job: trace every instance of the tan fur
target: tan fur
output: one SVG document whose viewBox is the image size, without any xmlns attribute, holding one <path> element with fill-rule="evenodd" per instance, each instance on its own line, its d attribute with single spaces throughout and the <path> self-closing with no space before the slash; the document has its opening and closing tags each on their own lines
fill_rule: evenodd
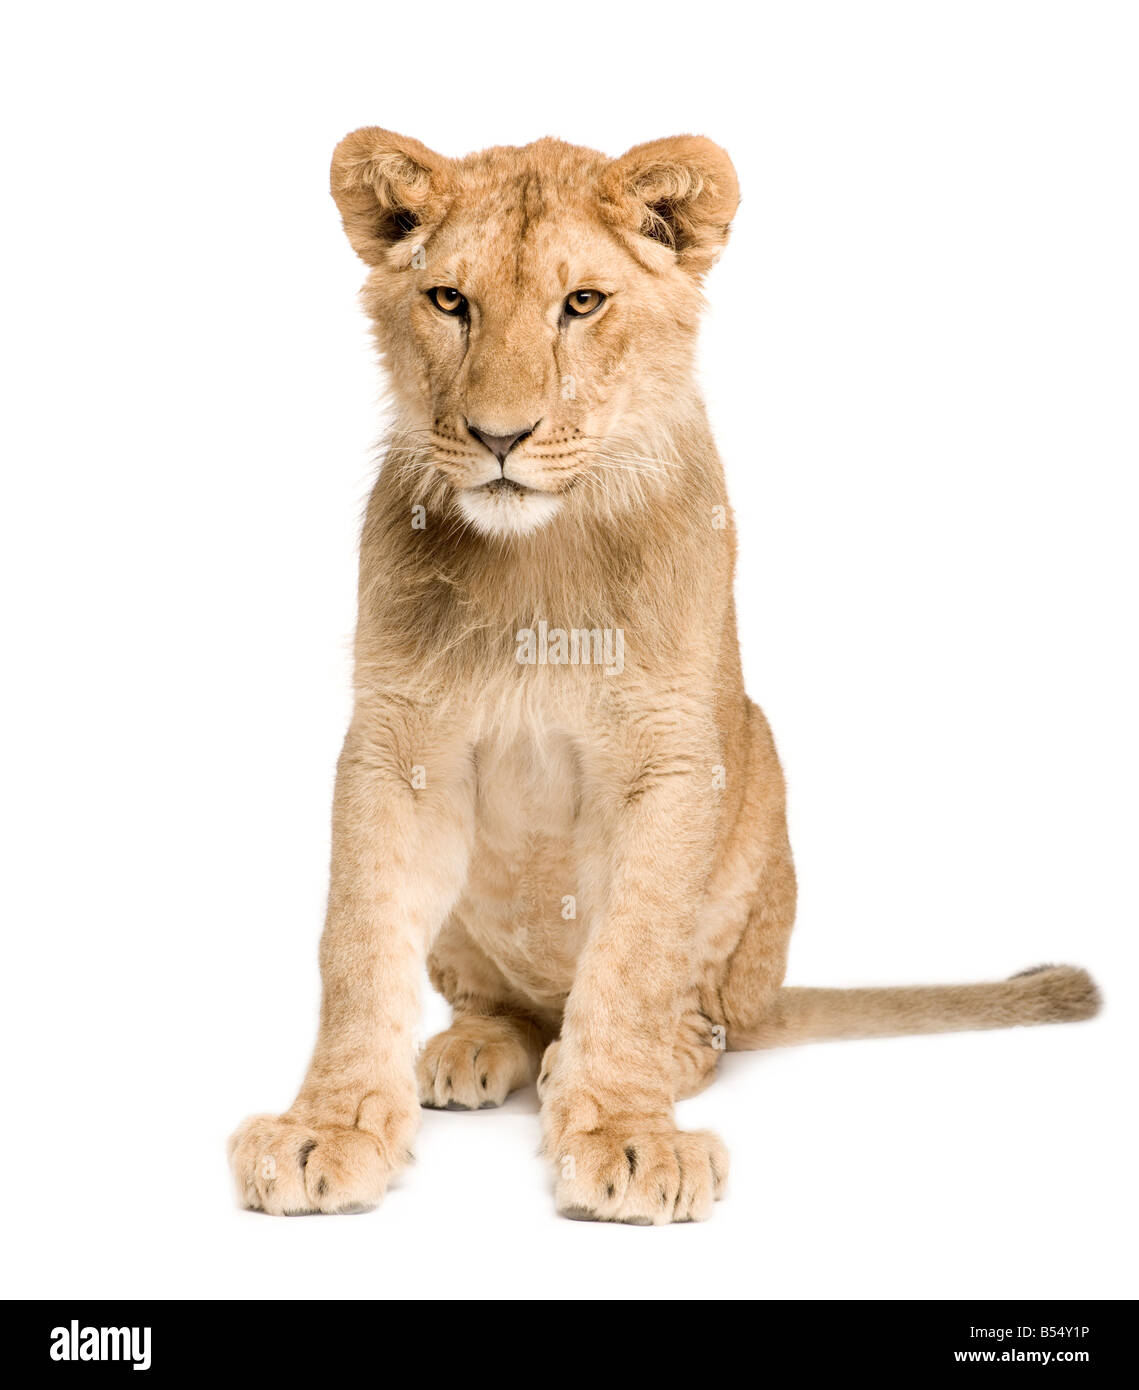
<svg viewBox="0 0 1139 1390">
<path fill-rule="evenodd" d="M 421 1104 L 473 1109 L 540 1078 L 543 1137 L 561 1212 L 587 1218 L 651 1224 L 706 1218 L 727 1177 L 727 1156 L 715 1135 L 676 1130 L 673 1100 L 708 1083 L 722 1050 L 828 1038 L 999 1026 L 1089 1017 L 1097 1001 L 1085 973 L 1060 966 L 994 985 L 845 991 L 781 988 L 796 899 L 781 772 L 767 723 L 743 691 L 732 597 L 735 539 L 722 472 L 692 372 L 703 275 L 725 244 L 738 197 L 734 171 L 722 149 L 691 135 L 639 146 L 618 160 L 552 140 L 448 160 L 407 138 L 371 128 L 346 137 L 334 155 L 331 184 L 351 243 L 371 269 L 363 297 L 391 383 L 396 424 L 363 527 L 354 715 L 337 772 L 330 902 L 321 951 L 324 993 L 318 1042 L 298 1099 L 285 1115 L 249 1119 L 229 1143 L 241 1202 L 270 1212 L 339 1211 L 374 1204 L 408 1156 Z M 585 639 L 591 663 L 522 664 L 518 634 L 550 630 L 622 634 L 621 660 Z M 424 961 L 455 1012 L 452 1026 L 416 1057 L 417 981 Z M 594 316 L 576 322 L 562 309 L 568 295 L 590 288 L 609 296 Z M 468 315 L 454 319 L 427 297 L 436 286 L 461 291 Z M 532 431 L 500 461 L 467 427 L 492 437 Z"/>
</svg>

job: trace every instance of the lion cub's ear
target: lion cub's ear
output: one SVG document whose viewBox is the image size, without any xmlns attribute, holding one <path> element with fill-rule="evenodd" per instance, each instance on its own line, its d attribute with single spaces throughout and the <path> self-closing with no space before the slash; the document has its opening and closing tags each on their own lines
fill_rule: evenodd
<svg viewBox="0 0 1139 1390">
<path fill-rule="evenodd" d="M 450 162 L 413 139 L 374 127 L 360 129 L 342 139 L 334 152 L 331 170 L 331 191 L 339 209 L 348 239 L 361 258 L 370 265 L 379 264 L 388 248 L 422 224 L 438 219 L 447 208 Z"/>
<path fill-rule="evenodd" d="M 682 135 L 635 146 L 610 165 L 605 175 L 607 203 L 625 229 L 663 244 L 676 252 L 680 264 L 698 275 L 715 263 L 728 237 L 730 224 L 739 203 L 738 180 L 727 152 L 705 137 Z"/>
</svg>

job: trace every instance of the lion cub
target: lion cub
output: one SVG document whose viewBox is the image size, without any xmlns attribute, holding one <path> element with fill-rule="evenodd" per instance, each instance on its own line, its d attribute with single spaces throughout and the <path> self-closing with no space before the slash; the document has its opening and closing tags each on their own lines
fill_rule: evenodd
<svg viewBox="0 0 1139 1390">
<path fill-rule="evenodd" d="M 724 248 L 739 196 L 730 158 L 708 139 L 686 135 L 637 146 L 617 160 L 551 139 L 449 160 L 402 135 L 368 128 L 347 136 L 333 155 L 332 188 L 350 243 L 369 268 L 363 299 L 391 385 L 396 425 L 363 524 L 354 713 L 337 770 L 329 908 L 321 946 L 323 998 L 316 1049 L 297 1099 L 284 1115 L 249 1118 L 229 1141 L 240 1203 L 274 1213 L 346 1211 L 374 1205 L 409 1154 L 421 1106 L 466 1110 L 501 1103 L 512 1089 L 539 1082 L 544 1150 L 554 1170 L 558 1210 L 573 1217 L 640 1224 L 703 1220 L 723 1191 L 729 1158 L 715 1134 L 677 1130 L 672 1104 L 710 1081 L 721 1052 L 820 1039 L 1085 1019 L 1097 1009 L 1096 989 L 1082 970 L 1047 966 L 998 984 L 845 991 L 782 987 L 796 897 L 780 767 L 765 718 L 743 691 L 732 596 L 735 537 L 722 471 L 692 371 L 704 276 Z M 453 1025 L 415 1054 L 422 964 L 453 1008 Z"/>
</svg>

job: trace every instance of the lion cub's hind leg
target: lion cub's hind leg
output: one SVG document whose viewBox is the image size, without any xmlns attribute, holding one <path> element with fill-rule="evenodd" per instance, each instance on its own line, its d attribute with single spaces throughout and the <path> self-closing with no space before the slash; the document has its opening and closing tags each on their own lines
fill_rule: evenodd
<svg viewBox="0 0 1139 1390">
<path fill-rule="evenodd" d="M 455 919 L 450 920 L 441 933 L 427 962 L 432 983 L 452 1005 L 454 1018 L 450 1027 L 430 1039 L 417 1059 L 416 1074 L 420 1105 L 434 1109 L 471 1110 L 500 1106 L 510 1093 L 534 1082 L 549 1034 L 512 997 L 513 993 L 501 973 Z"/>
<path fill-rule="evenodd" d="M 726 1047 L 726 1029 L 695 1003 L 685 1008 L 681 1016 L 673 1058 L 675 1085 L 674 1098 L 678 1100 L 695 1095 L 704 1090 L 714 1078 L 716 1067 Z"/>
</svg>

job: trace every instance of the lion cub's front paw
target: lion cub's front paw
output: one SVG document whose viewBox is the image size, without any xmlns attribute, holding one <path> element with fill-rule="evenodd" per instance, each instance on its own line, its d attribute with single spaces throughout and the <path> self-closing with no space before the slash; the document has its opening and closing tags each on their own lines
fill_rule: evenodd
<svg viewBox="0 0 1139 1390">
<path fill-rule="evenodd" d="M 390 1176 L 411 1157 L 402 1138 L 390 1145 L 374 1133 L 355 1127 L 303 1123 L 284 1116 L 260 1115 L 248 1118 L 231 1137 L 227 1148 L 241 1206 L 278 1215 L 357 1212 L 374 1208 L 384 1195 Z"/>
<path fill-rule="evenodd" d="M 557 1173 L 556 1198 L 558 1211 L 569 1218 L 646 1225 L 705 1220 L 710 1216 L 714 1202 L 722 1196 L 729 1166 L 728 1153 L 719 1138 L 710 1132 L 684 1132 L 670 1128 L 642 1131 L 605 1126 L 596 1130 L 567 1135 L 551 1150 Z"/>
</svg>

